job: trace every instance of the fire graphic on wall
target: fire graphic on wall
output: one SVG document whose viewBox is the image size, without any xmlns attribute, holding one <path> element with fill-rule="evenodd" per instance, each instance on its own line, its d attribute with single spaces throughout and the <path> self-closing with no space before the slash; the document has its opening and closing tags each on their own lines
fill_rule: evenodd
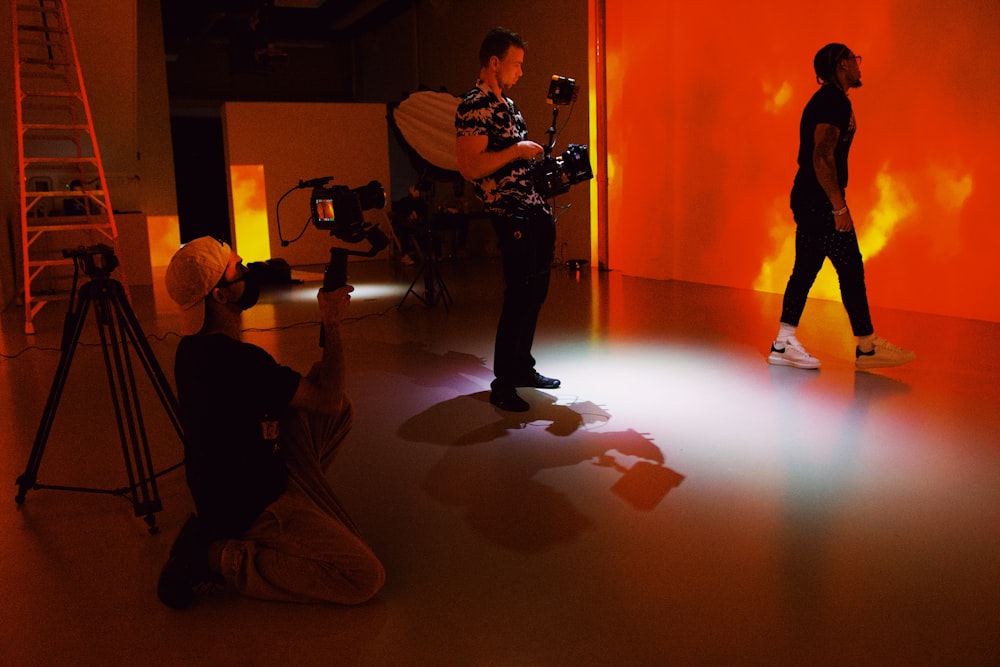
<svg viewBox="0 0 1000 667">
<path fill-rule="evenodd" d="M 242 256 L 245 262 L 265 261 L 271 257 L 268 228 L 266 195 L 263 165 L 231 165 L 230 170 L 230 185 L 232 197 L 233 237 L 236 251 Z"/>
<path fill-rule="evenodd" d="M 787 0 L 767 0 L 754 4 L 682 3 L 636 0 L 607 3 L 607 152 L 616 169 L 608 175 L 608 252 L 610 269 L 629 275 L 783 293 L 793 265 L 795 225 L 789 206 L 803 108 L 818 86 L 812 60 L 824 43 L 840 41 L 862 56 L 863 87 L 849 92 L 859 125 L 851 152 L 847 193 L 864 259 L 869 301 L 872 306 L 1000 322 L 1000 263 L 994 258 L 1000 239 L 993 193 L 999 180 L 1000 127 L 995 120 L 1000 98 L 995 72 L 1000 53 L 1000 3 L 977 0 L 843 0 L 833 18 L 826 6 Z M 809 297 L 840 301 L 837 276 L 831 265 L 823 268 Z"/>
</svg>

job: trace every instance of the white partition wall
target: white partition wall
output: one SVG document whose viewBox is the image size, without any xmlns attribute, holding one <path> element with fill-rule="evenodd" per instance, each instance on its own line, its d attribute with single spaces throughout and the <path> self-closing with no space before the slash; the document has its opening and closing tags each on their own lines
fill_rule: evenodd
<svg viewBox="0 0 1000 667">
<path fill-rule="evenodd" d="M 332 244 L 350 247 L 311 225 L 303 232 L 308 220 L 311 188 L 296 190 L 285 198 L 278 212 L 275 207 L 282 195 L 302 181 L 329 176 L 334 178 L 329 184 L 355 188 L 376 179 L 389 191 L 389 156 L 386 108 L 383 104 L 323 103 L 227 103 L 222 111 L 227 167 L 230 178 L 231 231 L 238 251 L 248 262 L 280 257 L 293 266 L 326 263 Z M 264 183 L 233 181 L 233 173 L 262 174 Z M 366 211 L 366 218 L 376 222 L 385 220 L 385 211 Z M 302 237 L 283 248 L 281 239 L 295 239 Z M 353 249 L 368 250 L 363 241 Z"/>
</svg>

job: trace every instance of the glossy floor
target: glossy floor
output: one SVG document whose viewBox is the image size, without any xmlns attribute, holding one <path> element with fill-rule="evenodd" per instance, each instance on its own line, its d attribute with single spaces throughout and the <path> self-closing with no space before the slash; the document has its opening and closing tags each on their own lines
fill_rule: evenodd
<svg viewBox="0 0 1000 667">
<path fill-rule="evenodd" d="M 380 261 L 351 265 L 357 289 L 345 333 L 357 423 L 330 477 L 388 571 L 388 582 L 376 601 L 356 608 L 275 604 L 216 593 L 185 613 L 165 609 L 155 598 L 154 583 L 175 533 L 192 507 L 179 470 L 158 477 L 160 534 L 150 535 L 125 498 L 72 491 L 30 489 L 21 507 L 13 501 L 57 366 L 62 312 L 49 305 L 36 317 L 37 335 L 25 338 L 20 310 L 4 313 L 0 374 L 5 420 L 0 469 L 11 495 L 0 507 L 0 587 L 3 603 L 0 650 L 6 664 L 671 665 L 888 665 L 995 664 L 1000 648 L 1000 325 L 876 309 L 879 333 L 919 353 L 910 366 L 874 373 L 855 373 L 847 321 L 839 303 L 810 301 L 799 336 L 825 364 L 819 372 L 773 367 L 764 362 L 781 297 L 719 287 L 556 270 L 535 346 L 541 372 L 563 379 L 561 390 L 522 392 L 533 407 L 525 416 L 501 413 L 487 403 L 493 333 L 500 295 L 495 263 L 442 263 L 453 305 L 427 307 L 412 296 L 397 310 L 413 272 Z M 117 489 L 126 481 L 96 329 L 88 327 L 81 337 L 39 469 L 38 483 Z M 246 338 L 302 370 L 318 355 L 314 283 L 272 289 L 246 319 Z M 169 374 L 177 341 L 174 311 L 158 289 L 132 288 L 132 303 L 161 367 Z M 139 366 L 140 401 L 156 469 L 167 469 L 181 457 L 178 437 Z"/>
</svg>

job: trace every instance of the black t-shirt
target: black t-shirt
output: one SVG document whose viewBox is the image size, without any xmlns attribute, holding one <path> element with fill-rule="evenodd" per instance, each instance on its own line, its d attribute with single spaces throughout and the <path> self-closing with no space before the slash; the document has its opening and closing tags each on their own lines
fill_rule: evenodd
<svg viewBox="0 0 1000 667">
<path fill-rule="evenodd" d="M 277 447 L 278 423 L 284 417 L 301 378 L 297 371 L 279 364 L 265 350 L 220 334 L 185 336 L 178 346 L 175 361 L 175 373 L 185 444 L 186 477 L 199 515 L 213 537 L 235 537 L 243 533 L 264 508 L 283 492 L 287 484 L 287 470 Z"/>
<path fill-rule="evenodd" d="M 829 204 L 829 199 L 817 180 L 813 164 L 813 156 L 815 144 L 815 128 L 822 123 L 836 126 L 839 131 L 838 143 L 834 152 L 838 180 L 842 195 L 846 189 L 848 180 L 848 155 L 855 134 L 856 126 L 850 99 L 844 92 L 835 86 L 827 84 L 820 87 L 807 104 L 803 112 L 800 127 L 800 144 L 798 156 L 798 171 L 796 175 L 792 192 L 792 201 L 800 203 Z"/>
</svg>

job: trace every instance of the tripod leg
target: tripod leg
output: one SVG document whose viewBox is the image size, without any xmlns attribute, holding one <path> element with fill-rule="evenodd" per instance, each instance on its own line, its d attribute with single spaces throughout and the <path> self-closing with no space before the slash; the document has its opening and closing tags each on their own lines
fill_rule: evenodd
<svg viewBox="0 0 1000 667">
<path fill-rule="evenodd" d="M 153 534 L 157 531 L 153 514 L 162 509 L 152 471 L 151 457 L 129 350 L 124 321 L 120 317 L 123 294 L 115 289 L 121 284 L 112 281 L 102 286 L 96 308 L 103 353 L 107 373 L 129 486 L 120 491 L 130 495 L 136 516 L 144 516 Z"/>
<path fill-rule="evenodd" d="M 179 405 L 166 377 L 158 363 L 120 284 L 116 282 L 109 287 L 117 323 L 119 336 L 125 349 L 130 341 L 150 380 L 167 415 L 170 419 L 179 438 L 183 442 L 183 432 L 179 415 Z M 137 516 L 143 514 L 152 534 L 158 532 L 153 513 L 162 509 L 156 482 L 156 477 L 146 431 L 139 408 L 139 401 L 130 357 L 126 355 L 125 360 L 136 409 L 138 438 L 132 441 L 141 445 L 141 451 L 133 446 L 133 455 L 139 475 L 138 489 L 143 493 L 141 502 L 133 495 Z M 182 461 L 166 470 L 172 470 L 183 465 Z"/>
<path fill-rule="evenodd" d="M 48 437 L 50 433 L 65 384 L 91 301 L 90 291 L 82 291 L 75 310 L 71 309 L 65 317 L 62 341 L 62 351 L 55 375 L 25 471 L 16 481 L 19 489 L 14 501 L 23 505 L 27 491 L 34 487 L 37 481 L 37 476 Z"/>
<path fill-rule="evenodd" d="M 414 288 L 417 283 L 425 273 L 427 270 L 427 262 L 426 258 L 422 257 L 421 265 L 416 275 L 412 281 L 406 293 L 397 306 L 397 310 L 401 309 L 407 299 L 411 294 L 422 301 L 426 303 L 425 298 L 416 292 Z"/>
<path fill-rule="evenodd" d="M 178 434 L 182 436 L 178 404 L 129 305 L 121 284 L 107 278 L 95 278 L 81 288 L 77 309 L 68 311 L 64 327 L 61 358 L 26 470 L 18 479 L 19 490 L 15 501 L 23 503 L 27 489 L 44 488 L 130 496 L 136 516 L 143 516 L 152 535 L 158 532 L 154 516 L 162 507 L 158 492 L 129 345 L 135 348 Z M 88 311 L 92 304 L 95 310 L 103 355 L 128 479 L 128 487 L 112 490 L 37 484 L 37 475 L 45 445 Z"/>
<path fill-rule="evenodd" d="M 450 310 L 451 296 L 445 284 L 440 271 L 440 267 L 438 262 L 434 262 L 427 275 L 426 282 L 434 287 L 428 287 L 426 303 L 433 308 L 439 301 L 444 304 L 446 310 Z"/>
<path fill-rule="evenodd" d="M 439 300 L 443 303 L 446 310 L 450 310 L 450 307 L 452 300 L 450 293 L 440 273 L 438 273 L 437 276 L 438 292 Z"/>
<path fill-rule="evenodd" d="M 126 325 L 124 329 L 139 355 L 140 360 L 156 391 L 160 400 L 180 439 L 183 440 L 183 432 L 179 415 L 180 411 L 179 404 L 164 372 L 158 363 L 151 347 L 133 311 L 129 305 L 119 284 L 116 302 L 118 308 L 119 318 Z"/>
</svg>

